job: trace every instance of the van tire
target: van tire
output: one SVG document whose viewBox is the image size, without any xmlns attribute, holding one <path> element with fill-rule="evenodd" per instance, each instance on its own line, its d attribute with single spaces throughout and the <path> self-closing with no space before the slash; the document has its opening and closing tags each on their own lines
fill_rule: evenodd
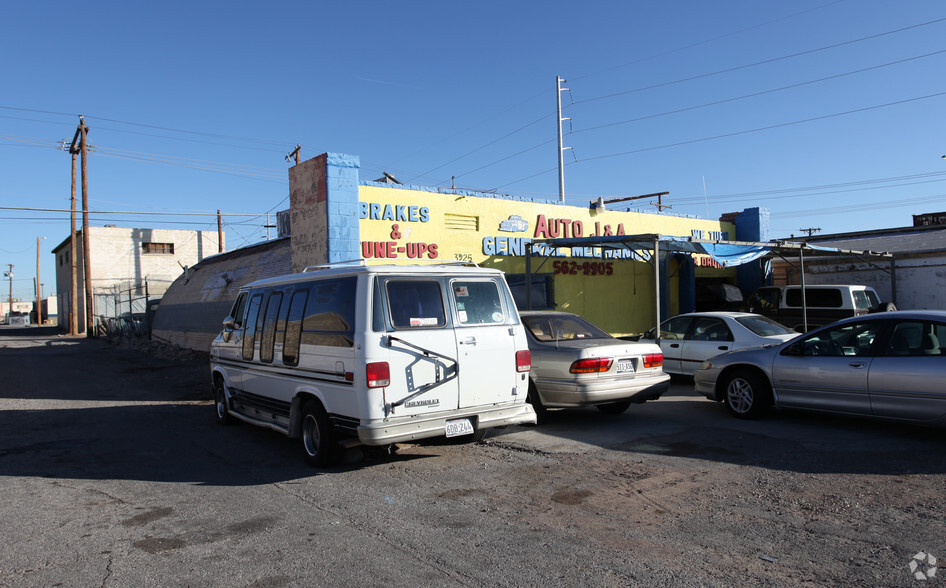
<svg viewBox="0 0 946 588">
<path fill-rule="evenodd" d="M 237 421 L 230 414 L 226 393 L 224 381 L 221 376 L 215 377 L 213 386 L 215 405 L 215 420 L 218 425 L 223 426 L 230 426 Z"/>
<path fill-rule="evenodd" d="M 604 404 L 596 405 L 599 411 L 605 414 L 612 415 L 616 415 L 624 413 L 629 407 L 631 403 L 631 399 L 625 399 Z"/>
<path fill-rule="evenodd" d="M 301 433 L 302 448 L 307 462 L 314 467 L 326 467 L 336 464 L 339 458 L 339 449 L 336 443 L 335 434 L 324 409 L 318 400 L 310 399 L 303 407 Z"/>
<path fill-rule="evenodd" d="M 534 383 L 530 379 L 527 397 L 527 402 L 531 404 L 536 415 L 536 424 L 541 424 L 546 420 L 548 412 L 547 408 L 543 405 L 537 389 Z"/>
</svg>

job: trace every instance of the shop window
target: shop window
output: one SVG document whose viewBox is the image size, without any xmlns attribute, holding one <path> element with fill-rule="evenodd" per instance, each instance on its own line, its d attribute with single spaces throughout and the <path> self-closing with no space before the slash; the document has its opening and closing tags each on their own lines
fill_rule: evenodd
<svg viewBox="0 0 946 588">
<path fill-rule="evenodd" d="M 142 244 L 142 252 L 145 254 L 174 254 L 174 243 L 156 243 L 146 242 Z"/>
<path fill-rule="evenodd" d="M 554 298 L 554 282 L 552 274 L 531 274 L 531 310 L 544 310 L 555 309 L 556 305 Z M 507 274 L 506 279 L 518 308 L 526 310 L 526 281 L 525 274 Z"/>
</svg>

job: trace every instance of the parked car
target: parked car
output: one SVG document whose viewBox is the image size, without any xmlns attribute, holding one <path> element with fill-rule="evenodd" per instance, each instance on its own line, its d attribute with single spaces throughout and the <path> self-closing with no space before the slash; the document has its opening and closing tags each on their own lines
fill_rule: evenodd
<svg viewBox="0 0 946 588">
<path fill-rule="evenodd" d="M 532 364 L 529 379 L 528 399 L 540 420 L 549 408 L 574 407 L 594 405 L 605 414 L 621 414 L 633 403 L 641 403 L 659 398 L 669 387 L 669 375 L 662 370 L 663 355 L 659 347 L 652 343 L 631 342 L 618 339 L 576 314 L 554 311 L 522 311 L 521 317 L 526 329 Z"/>
<path fill-rule="evenodd" d="M 759 417 L 770 407 L 794 409 L 804 409 L 932 423 L 946 421 L 946 356 L 939 342 L 946 344 L 946 311 L 894 311 L 867 315 L 843 320 L 777 346 L 760 347 L 730 352 L 703 362 L 694 374 L 695 390 L 713 400 L 724 402 L 734 416 L 742 418 Z"/>
<path fill-rule="evenodd" d="M 716 312 L 688 313 L 671 318 L 661 324 L 660 346 L 664 354 L 664 371 L 672 374 L 691 375 L 702 361 L 728 351 L 769 344 L 778 344 L 796 337 L 798 333 L 771 319 L 757 314 L 739 312 L 720 311 Z M 654 329 L 641 336 L 641 341 L 654 342 Z"/>
<path fill-rule="evenodd" d="M 527 337 L 503 274 L 500 270 L 452 265 L 411 266 L 331 264 L 298 274 L 260 280 L 243 286 L 209 353 L 217 422 L 223 426 L 238 420 L 268 428 L 300 440 L 305 458 L 314 466 L 326 466 L 338 461 L 340 444 L 384 445 L 435 437 L 479 441 L 490 427 L 536 423 L 534 411 L 526 402 L 530 356 Z"/>
<path fill-rule="evenodd" d="M 857 285 L 807 285 L 804 290 L 805 298 L 803 302 L 801 286 L 795 285 L 786 286 L 769 286 L 758 288 L 748 299 L 748 308 L 750 312 L 765 315 L 799 332 L 804 332 L 807 314 L 807 329 L 811 330 L 834 322 L 841 319 L 883 310 L 896 310 L 892 303 L 882 303 L 876 291 L 869 286 Z"/>
</svg>

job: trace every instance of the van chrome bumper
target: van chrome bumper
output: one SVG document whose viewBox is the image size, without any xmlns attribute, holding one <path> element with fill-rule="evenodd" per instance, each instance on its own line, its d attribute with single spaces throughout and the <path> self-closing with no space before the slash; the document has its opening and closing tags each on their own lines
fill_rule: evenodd
<svg viewBox="0 0 946 588">
<path fill-rule="evenodd" d="M 525 403 L 484 408 L 461 409 L 444 414 L 412 416 L 400 418 L 396 417 L 390 418 L 386 421 L 376 421 L 359 425 L 357 430 L 360 441 L 366 445 L 384 445 L 441 436 L 445 436 L 446 421 L 462 418 L 472 418 L 476 430 L 511 425 L 536 424 L 536 416 L 531 404 Z"/>
</svg>

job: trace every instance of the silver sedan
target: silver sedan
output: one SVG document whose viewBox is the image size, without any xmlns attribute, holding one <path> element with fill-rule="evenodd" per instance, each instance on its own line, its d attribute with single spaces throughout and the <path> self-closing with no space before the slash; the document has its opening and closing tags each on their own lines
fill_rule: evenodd
<svg viewBox="0 0 946 588">
<path fill-rule="evenodd" d="M 652 343 L 631 342 L 617 339 L 578 315 L 554 311 L 522 311 L 521 317 L 526 327 L 532 360 L 528 398 L 540 421 L 550 407 L 573 407 L 593 405 L 606 414 L 618 414 L 625 411 L 631 404 L 659 398 L 669 387 L 670 376 L 662 371 L 663 355 L 659 347 Z"/>
<path fill-rule="evenodd" d="M 770 407 L 812 410 L 932 423 L 946 421 L 946 347 L 941 349 L 940 341 L 946 346 L 946 311 L 899 311 L 862 316 L 843 320 L 779 345 L 730 352 L 703 362 L 694 374 L 695 390 L 713 400 L 725 402 L 730 412 L 738 418 L 760 417 Z"/>
</svg>

